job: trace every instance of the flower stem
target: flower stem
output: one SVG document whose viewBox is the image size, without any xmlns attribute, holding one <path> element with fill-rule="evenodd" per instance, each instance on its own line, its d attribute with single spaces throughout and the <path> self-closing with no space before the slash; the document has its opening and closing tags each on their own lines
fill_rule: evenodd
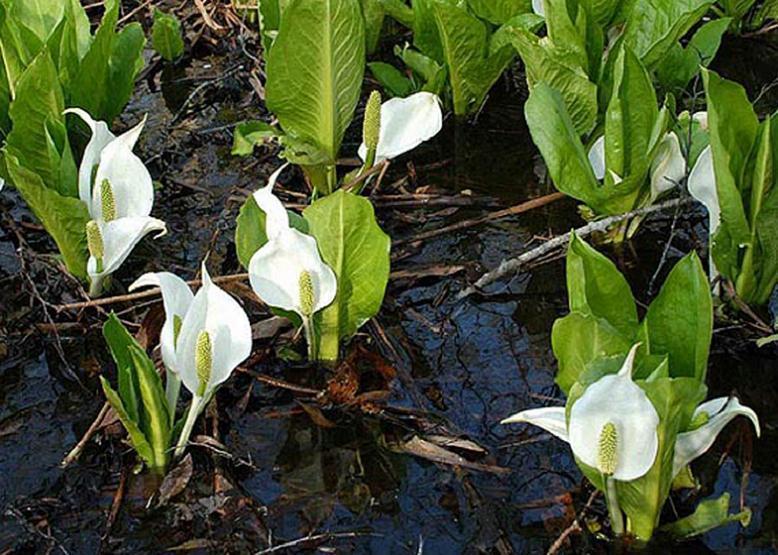
<svg viewBox="0 0 778 555">
<path fill-rule="evenodd" d="M 318 339 L 316 335 L 315 328 L 311 317 L 303 317 L 303 327 L 308 349 L 308 355 L 309 361 L 316 361 L 318 358 Z"/>
<path fill-rule="evenodd" d="M 609 476 L 604 476 L 606 502 L 608 509 L 612 532 L 613 531 L 616 536 L 622 536 L 624 533 L 624 522 L 618 499 L 616 488 L 616 480 Z"/>
<path fill-rule="evenodd" d="M 103 291 L 103 276 L 96 276 L 90 279 L 89 297 L 94 298 L 99 297 Z"/>
<path fill-rule="evenodd" d="M 200 411 L 200 405 L 203 399 L 200 397 L 195 395 L 192 399 L 185 423 L 175 449 L 174 458 L 179 458 L 183 453 L 187 445 L 195 422 Z"/>
<path fill-rule="evenodd" d="M 175 422 L 175 418 L 177 403 L 180 391 L 181 381 L 178 375 L 174 372 L 168 369 L 166 371 L 166 400 L 169 412 L 171 426 L 173 426 Z"/>
</svg>

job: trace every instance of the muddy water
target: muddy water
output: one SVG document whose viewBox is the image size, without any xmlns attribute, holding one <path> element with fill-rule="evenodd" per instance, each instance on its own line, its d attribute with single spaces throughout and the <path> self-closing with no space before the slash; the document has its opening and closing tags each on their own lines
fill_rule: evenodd
<svg viewBox="0 0 778 555">
<path fill-rule="evenodd" d="M 343 553 L 500 553 L 545 551 L 590 495 L 565 445 L 531 428 L 499 426 L 499 419 L 519 409 L 563 402 L 553 382 L 555 367 L 549 337 L 552 321 L 566 313 L 563 262 L 556 260 L 459 304 L 452 297 L 468 278 L 523 250 L 539 238 L 580 224 L 573 201 L 563 201 L 523 216 L 401 247 L 394 270 L 463 265 L 467 270 L 452 277 L 393 282 L 377 326 L 354 343 L 387 358 L 396 371 L 382 414 L 329 409 L 314 421 L 301 407 L 301 397 L 260 384 L 245 374 L 234 377 L 218 396 L 217 425 L 212 417 L 198 430 L 218 438 L 234 458 L 228 459 L 201 448 L 193 449 L 195 472 L 186 490 L 161 507 L 144 507 L 154 483 L 132 473 L 132 455 L 119 437 L 99 434 L 75 465 L 62 471 L 58 461 L 77 441 L 102 406 L 96 375 L 107 361 L 97 328 L 101 314 L 51 314 L 60 323 L 59 340 L 35 327 L 47 318 L 30 293 L 33 282 L 51 303 L 75 298 L 49 257 L 24 256 L 24 268 L 15 250 L 20 242 L 6 220 L 33 221 L 13 193 L 3 195 L 4 223 L 0 234 L 0 524 L 0 552 L 157 553 L 174 547 L 210 552 L 251 552 L 310 534 L 335 534 L 290 550 L 329 546 Z M 259 185 L 275 163 L 268 155 L 242 160 L 229 157 L 231 122 L 263 114 L 250 99 L 245 75 L 235 68 L 248 62 L 238 54 L 202 55 L 143 83 L 123 119 L 125 126 L 150 113 L 141 151 L 161 185 L 155 210 L 172 229 L 168 238 L 142 244 L 118 277 L 125 284 L 144 270 L 170 269 L 190 278 L 207 251 L 212 274 L 240 271 L 231 246 L 237 194 Z M 749 528 L 729 525 L 680 548 L 693 553 L 741 548 L 771 553 L 778 538 L 778 472 L 775 350 L 752 348 L 746 331 L 724 322 L 716 334 L 709 374 L 711 395 L 737 394 L 762 417 L 763 438 L 751 444 L 746 427 L 732 424 L 711 452 L 694 465 L 702 486 L 695 498 L 676 498 L 667 515 L 687 513 L 695 500 L 728 492 L 755 511 Z M 443 136 L 414 155 L 414 176 L 405 186 L 489 196 L 492 203 L 506 206 L 549 192 L 510 84 L 500 85 L 474 127 L 448 124 Z M 626 273 L 639 300 L 649 302 L 646 292 L 668 237 L 669 215 L 650 220 L 632 243 L 618 250 L 605 249 Z M 406 208 L 377 207 L 386 228 L 397 240 L 483 213 L 482 209 Z M 459 453 L 489 468 L 482 471 L 463 470 L 410 455 L 400 447 L 422 429 L 475 442 Z M 300 384 L 321 385 L 325 372 L 282 361 L 266 341 L 259 346 L 267 352 L 251 370 Z M 667 264 L 704 245 L 704 214 L 692 209 L 682 215 Z M 51 252 L 51 244 L 30 226 L 17 229 L 36 252 Z M 106 526 L 120 480 L 126 480 L 125 495 L 109 531 Z M 606 550 L 589 535 L 573 539 L 577 549 Z M 128 320 L 140 322 L 147 308 L 119 306 Z M 404 160 L 396 163 L 388 182 L 404 177 Z M 289 180 L 288 188 L 300 190 L 299 176 Z M 253 321 L 266 316 L 251 306 Z M 660 538 L 652 549 L 667 551 Z M 758 74 L 751 90 L 766 78 Z"/>
</svg>

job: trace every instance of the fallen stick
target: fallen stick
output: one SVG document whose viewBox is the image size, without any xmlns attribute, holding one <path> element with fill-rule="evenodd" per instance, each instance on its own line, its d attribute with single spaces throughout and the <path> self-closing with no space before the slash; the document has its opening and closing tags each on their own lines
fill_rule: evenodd
<svg viewBox="0 0 778 555">
<path fill-rule="evenodd" d="M 101 425 L 110 410 L 110 406 L 108 402 L 105 402 L 97 416 L 83 436 L 73 449 L 64 457 L 60 464 L 60 468 L 65 468 L 77 459 L 91 438 Z"/>
<path fill-rule="evenodd" d="M 484 274 L 472 285 L 462 290 L 457 297 L 458 301 L 482 290 L 487 286 L 509 275 L 517 274 L 523 266 L 532 261 L 548 254 L 567 245 L 573 233 L 580 237 L 585 237 L 599 231 L 605 231 L 612 225 L 637 217 L 646 215 L 693 202 L 691 198 L 671 200 L 632 211 L 627 213 L 598 220 L 554 238 L 533 249 L 513 258 L 503 260 L 497 268 Z"/>
<path fill-rule="evenodd" d="M 562 192 L 556 192 L 541 197 L 524 202 L 515 206 L 494 212 L 478 218 L 463 221 L 444 227 L 419 234 L 409 238 L 393 241 L 393 246 L 411 243 L 431 238 L 454 231 L 465 229 L 486 223 L 494 220 L 516 215 L 541 207 L 566 197 Z"/>
<path fill-rule="evenodd" d="M 80 310 L 86 308 L 102 306 L 124 302 L 134 301 L 159 296 L 162 291 L 158 288 L 152 288 L 141 292 L 122 295 L 60 305 L 54 305 L 54 309 L 58 312 L 66 310 Z M 215 277 L 211 280 L 215 283 L 227 283 L 235 281 L 243 281 L 249 278 L 247 273 L 236 274 Z M 188 285 L 193 286 L 200 285 L 202 280 L 192 280 L 187 282 Z"/>
</svg>

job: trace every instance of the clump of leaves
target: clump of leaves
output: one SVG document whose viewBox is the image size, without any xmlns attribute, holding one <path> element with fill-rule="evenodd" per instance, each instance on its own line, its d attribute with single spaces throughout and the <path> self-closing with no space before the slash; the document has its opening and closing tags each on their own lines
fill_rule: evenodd
<svg viewBox="0 0 778 555">
<path fill-rule="evenodd" d="M 78 174 L 72 147 L 86 143 L 87 134 L 84 127 L 73 127 L 69 138 L 64 112 L 66 107 L 81 107 L 98 120 L 111 121 L 120 113 L 130 98 L 136 77 L 143 65 L 142 51 L 145 41 L 142 29 L 136 22 L 117 31 L 119 0 L 107 0 L 102 21 L 95 34 L 90 34 L 89 20 L 79 0 L 67 0 L 60 2 L 28 2 L 24 0 L 1 0 L 0 5 L 0 40 L 3 46 L 3 62 L 0 66 L 0 128 L 5 138 L 0 157 L 0 175 L 19 190 L 21 195 L 55 241 L 69 271 L 79 278 L 86 278 L 87 249 L 85 227 L 89 218 L 86 206 L 78 199 Z"/>
<path fill-rule="evenodd" d="M 172 13 L 167 13 L 155 8 L 154 12 L 152 30 L 152 45 L 155 51 L 166 60 L 171 62 L 182 56 L 184 52 L 184 42 L 182 36 L 181 24 L 178 18 Z"/>
</svg>

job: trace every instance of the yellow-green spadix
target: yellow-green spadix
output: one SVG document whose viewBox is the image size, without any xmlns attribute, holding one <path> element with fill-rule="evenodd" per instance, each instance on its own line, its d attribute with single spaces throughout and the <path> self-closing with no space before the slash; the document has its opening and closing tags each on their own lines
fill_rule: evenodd
<svg viewBox="0 0 778 555">
<path fill-rule="evenodd" d="M 271 177 L 267 185 L 254 193 L 253 198 L 266 216 L 265 230 L 268 240 L 252 257 L 249 264 L 249 277 L 252 288 L 259 298 L 270 306 L 288 311 L 293 311 L 305 319 L 332 303 L 337 292 L 337 281 L 333 270 L 322 260 L 315 238 L 290 227 L 288 214 L 280 200 L 271 192 L 279 174 L 286 166 L 282 166 Z"/>
<path fill-rule="evenodd" d="M 567 422 L 564 407 L 550 407 L 524 411 L 505 419 L 503 423 L 526 422 L 540 427 L 569 443 L 574 454 L 581 462 L 619 481 L 631 481 L 645 475 L 653 465 L 658 451 L 657 427 L 659 423 L 658 413 L 645 393 L 632 379 L 632 372 L 638 345 L 634 345 L 618 373 L 605 376 L 587 387 L 582 396 L 573 404 Z"/>
<path fill-rule="evenodd" d="M 103 257 L 100 265 L 94 256 L 90 256 L 87 265 L 87 271 L 92 282 L 92 294 L 100 294 L 102 280 L 117 270 L 138 242 L 147 234 L 156 231 L 158 237 L 166 233 L 166 227 L 163 221 L 150 217 L 154 198 L 154 189 L 150 174 L 143 163 L 132 151 L 143 128 L 146 119 L 132 129 L 117 137 L 108 128 L 105 122 L 96 121 L 84 110 L 73 108 L 65 111 L 80 117 L 93 133 L 85 149 L 79 169 L 78 182 L 79 198 L 86 204 L 91 218 L 96 224 L 103 243 Z"/>
</svg>

